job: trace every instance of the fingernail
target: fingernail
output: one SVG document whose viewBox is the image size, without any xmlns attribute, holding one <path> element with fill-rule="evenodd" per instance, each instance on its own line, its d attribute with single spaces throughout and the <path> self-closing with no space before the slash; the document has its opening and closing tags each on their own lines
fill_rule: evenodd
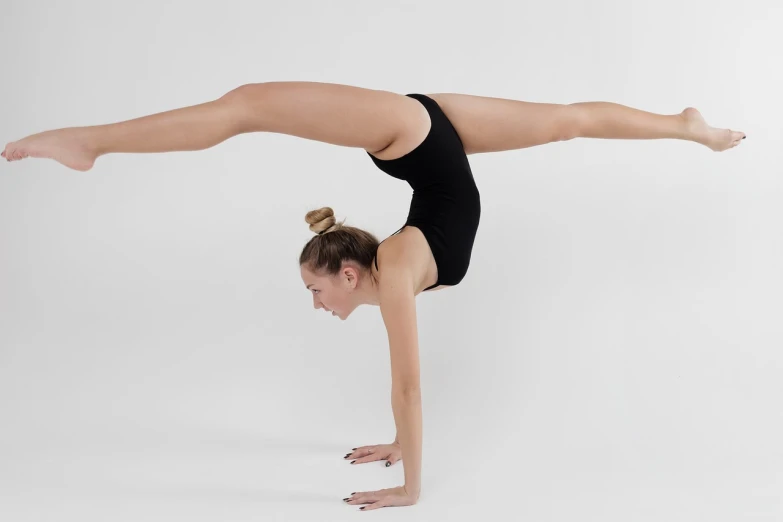
<svg viewBox="0 0 783 522">
<path fill-rule="evenodd" d="M 344 458 L 348 458 L 351 454 L 352 453 L 347 453 L 349 454 L 346 454 Z"/>
<path fill-rule="evenodd" d="M 350 497 L 347 497 L 342 500 L 347 501 L 348 501 Z"/>
<path fill-rule="evenodd" d="M 745 136 L 744 135 L 742 139 L 745 139 L 747 137 Z"/>
<path fill-rule="evenodd" d="M 353 464 L 357 461 L 354 460 L 350 462 L 352 463 L 350 464 Z"/>
<path fill-rule="evenodd" d="M 357 448 L 352 448 L 353 451 L 357 450 Z"/>
<path fill-rule="evenodd" d="M 387 461 L 385 466 L 387 467 L 390 466 L 391 463 L 388 461 Z"/>
<path fill-rule="evenodd" d="M 354 495 L 357 493 L 355 492 L 354 492 L 350 495 Z"/>
<path fill-rule="evenodd" d="M 364 510 L 364 509 L 366 506 L 362 507 L 361 506 L 360 510 Z"/>
</svg>

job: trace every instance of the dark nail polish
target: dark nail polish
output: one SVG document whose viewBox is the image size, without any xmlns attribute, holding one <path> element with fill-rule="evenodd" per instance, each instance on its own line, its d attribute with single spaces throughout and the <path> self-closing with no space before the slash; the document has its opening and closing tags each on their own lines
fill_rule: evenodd
<svg viewBox="0 0 783 522">
<path fill-rule="evenodd" d="M 388 467 L 389 467 L 391 463 L 387 461 L 385 466 Z"/>
<path fill-rule="evenodd" d="M 349 500 L 349 497 L 347 497 L 342 500 L 347 501 Z"/>
<path fill-rule="evenodd" d="M 347 458 L 352 454 L 348 453 L 350 454 L 347 454 L 343 457 L 346 458 Z"/>
<path fill-rule="evenodd" d="M 746 139 L 746 135 L 745 137 L 744 135 L 742 139 Z"/>
<path fill-rule="evenodd" d="M 352 448 L 353 451 L 357 450 L 357 448 Z"/>
<path fill-rule="evenodd" d="M 350 462 L 352 463 L 350 464 L 353 464 L 357 461 L 354 460 Z"/>
<path fill-rule="evenodd" d="M 363 510 L 366 506 L 364 506 L 359 509 Z"/>
</svg>

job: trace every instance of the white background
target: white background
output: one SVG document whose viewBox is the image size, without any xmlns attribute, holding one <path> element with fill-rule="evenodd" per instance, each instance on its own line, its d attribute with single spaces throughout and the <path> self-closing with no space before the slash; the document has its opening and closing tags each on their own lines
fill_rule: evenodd
<svg viewBox="0 0 783 522">
<path fill-rule="evenodd" d="M 685 521 L 779 521 L 783 516 L 783 275 L 780 71 L 782 9 L 777 1 L 428 2 L 424 1 L 248 2 L 4 0 L 0 28 L 3 59 L 0 89 L 0 140 L 3 144 L 43 130 L 114 122 L 212 100 L 245 83 L 288 80 L 334 82 L 405 93 L 452 92 L 544 102 L 610 101 L 669 115 L 694 105 L 712 125 L 746 132 L 740 147 L 719 154 L 693 142 L 576 139 L 535 148 L 469 157 L 483 202 L 471 269 L 458 287 L 417 297 L 424 416 L 423 487 L 418 505 L 363 513 L 341 501 L 352 492 L 403 485 L 402 463 L 351 465 L 342 458 L 352 447 L 394 440 L 387 336 L 378 307 L 361 307 L 345 322 L 315 309 L 299 275 L 298 254 L 312 235 L 303 219 L 308 210 L 331 205 L 340 219 L 385 238 L 405 222 L 412 189 L 378 170 L 364 151 L 274 134 L 240 135 L 206 151 L 102 156 L 89 173 L 70 170 L 49 159 L 0 164 L 0 521 L 334 521 L 360 516 L 386 520 Z"/>
</svg>

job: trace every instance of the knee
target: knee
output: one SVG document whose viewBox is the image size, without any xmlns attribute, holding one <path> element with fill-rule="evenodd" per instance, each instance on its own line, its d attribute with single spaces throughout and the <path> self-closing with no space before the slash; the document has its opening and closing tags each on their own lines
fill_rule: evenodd
<svg viewBox="0 0 783 522">
<path fill-rule="evenodd" d="M 254 97 L 258 97 L 259 91 L 263 90 L 263 84 L 243 84 L 223 95 L 220 99 L 221 101 L 236 102 L 246 102 Z"/>
<path fill-rule="evenodd" d="M 226 93 L 217 100 L 231 115 L 232 119 L 242 132 L 250 132 L 264 130 L 264 116 L 267 112 L 268 105 L 267 101 L 269 88 L 267 83 L 257 83 L 255 84 L 244 84 Z"/>
</svg>

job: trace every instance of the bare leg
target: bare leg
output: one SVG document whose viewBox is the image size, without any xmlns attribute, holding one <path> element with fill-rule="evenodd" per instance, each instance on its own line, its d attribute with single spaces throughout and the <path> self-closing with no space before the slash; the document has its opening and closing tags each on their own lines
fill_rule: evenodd
<svg viewBox="0 0 783 522">
<path fill-rule="evenodd" d="M 111 124 L 51 130 L 29 136 L 19 141 L 8 144 L 2 156 L 11 161 L 31 157 L 43 157 L 53 159 L 73 169 L 83 171 L 89 170 L 100 155 L 117 152 L 124 153 L 149 153 L 179 150 L 199 150 L 211 147 L 239 133 L 239 118 L 235 118 L 236 107 L 225 99 L 221 99 L 210 102 Z"/>
<path fill-rule="evenodd" d="M 586 102 L 570 104 L 535 103 L 518 100 L 451 93 L 427 94 L 438 103 L 459 134 L 467 154 L 484 153 L 520 149 L 579 137 L 613 139 L 679 139 L 697 142 L 718 151 L 735 146 L 745 133 L 709 127 L 696 109 L 688 108 L 678 114 L 668 115 L 656 114 L 609 102 Z"/>
<path fill-rule="evenodd" d="M 214 146 L 237 134 L 262 131 L 282 133 L 338 145 L 364 148 L 369 152 L 377 152 L 415 132 L 420 134 L 422 127 L 429 124 L 427 113 L 418 101 L 395 93 L 346 85 L 316 82 L 268 82 L 256 84 L 246 84 L 213 101 L 111 124 L 59 129 L 36 134 L 8 144 L 2 156 L 11 161 L 32 157 L 51 158 L 75 170 L 88 171 L 99 156 L 110 153 L 142 153 L 201 150 Z"/>
<path fill-rule="evenodd" d="M 673 115 L 661 115 L 610 102 L 581 102 L 568 105 L 580 111 L 577 137 L 611 139 L 677 139 L 693 141 L 706 145 L 715 151 L 721 151 L 737 145 L 746 134 L 726 129 L 715 129 L 707 125 L 700 113 L 694 108 L 686 108 L 683 112 Z"/>
</svg>

